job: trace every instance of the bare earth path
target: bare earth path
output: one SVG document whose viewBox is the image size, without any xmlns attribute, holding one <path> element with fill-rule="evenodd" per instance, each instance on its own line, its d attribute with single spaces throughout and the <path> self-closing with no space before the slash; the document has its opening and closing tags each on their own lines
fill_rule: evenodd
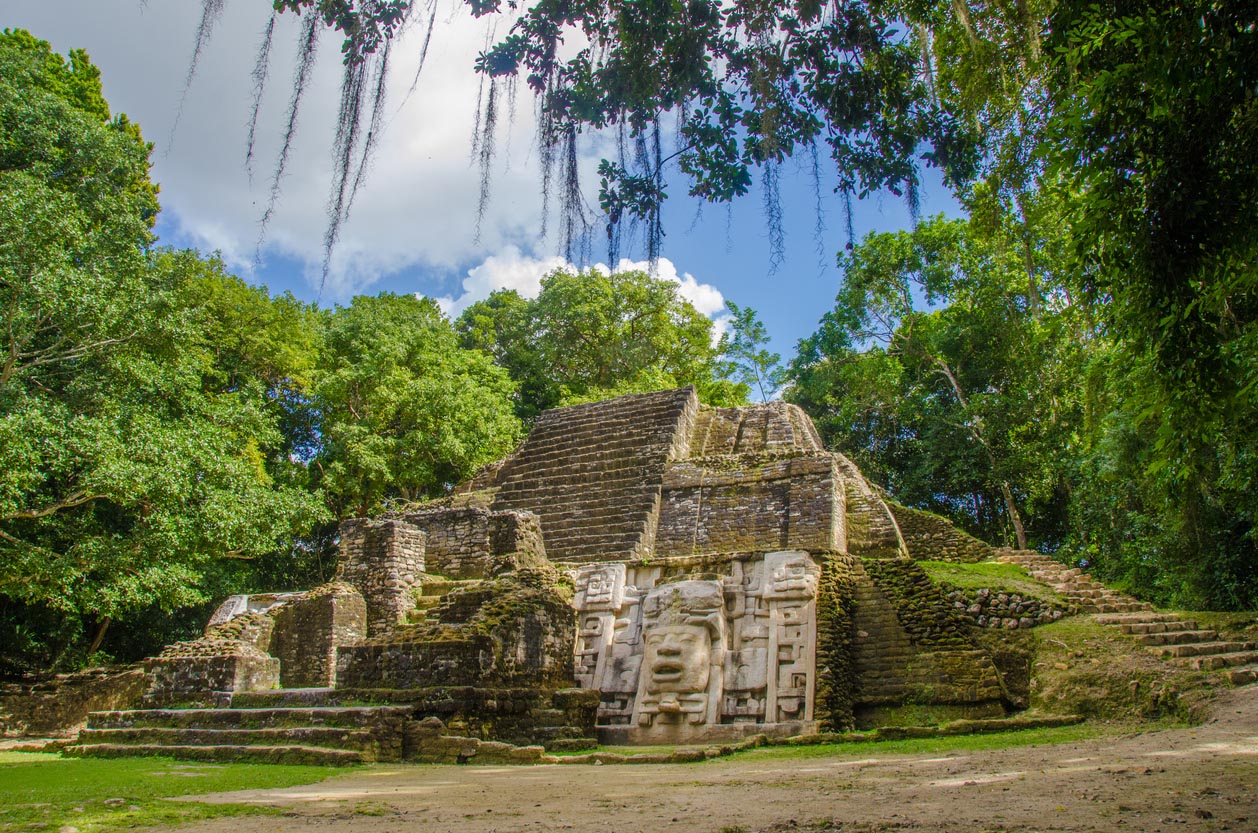
<svg viewBox="0 0 1258 833">
<path fill-rule="evenodd" d="M 752 754 L 692 765 L 648 766 L 437 767 L 433 766 L 379 767 L 306 787 L 214 795 L 208 800 L 260 802 L 284 807 L 286 814 L 262 822 L 266 829 L 291 833 L 390 833 L 394 831 L 482 833 L 539 833 L 543 831 L 622 833 L 679 831 L 713 833 L 735 826 L 749 830 L 943 831 L 1258 831 L 1258 684 L 1228 692 L 1216 703 L 1212 719 L 1201 726 L 1070 744 L 927 756 L 827 757 L 777 760 Z M 243 821 L 223 818 L 184 828 L 184 833 L 238 833 Z"/>
</svg>

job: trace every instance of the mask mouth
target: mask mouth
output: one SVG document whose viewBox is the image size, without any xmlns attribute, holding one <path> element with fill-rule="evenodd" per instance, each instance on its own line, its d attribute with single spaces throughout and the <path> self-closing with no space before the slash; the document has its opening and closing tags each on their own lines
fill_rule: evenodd
<svg viewBox="0 0 1258 833">
<path fill-rule="evenodd" d="M 685 668 L 683 664 L 674 660 L 661 660 L 653 664 L 652 669 L 652 677 L 659 681 L 671 682 L 679 680 L 684 674 Z"/>
</svg>

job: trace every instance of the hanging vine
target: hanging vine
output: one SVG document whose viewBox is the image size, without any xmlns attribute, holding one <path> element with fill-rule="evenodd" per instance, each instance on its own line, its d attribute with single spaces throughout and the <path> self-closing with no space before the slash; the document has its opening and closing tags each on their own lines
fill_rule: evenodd
<svg viewBox="0 0 1258 833">
<path fill-rule="evenodd" d="M 920 27 L 898 32 L 901 16 L 915 16 L 918 4 L 860 0 L 695 0 L 540 0 L 527 9 L 515 0 L 453 0 L 465 3 L 476 17 L 510 20 L 510 32 L 498 38 L 493 27 L 474 68 L 482 77 L 473 136 L 473 158 L 479 169 L 477 234 L 490 202 L 495 140 L 506 94 L 510 121 L 516 78 L 524 79 L 536 100 L 536 141 L 541 170 L 543 234 L 548 230 L 551 198 L 558 200 L 560 249 L 573 258 L 589 253 L 592 218 L 580 184 L 582 134 L 616 130 L 617 155 L 599 164 L 599 205 L 605 224 L 608 257 L 614 264 L 637 229 L 649 260 L 660 257 L 666 164 L 673 163 L 689 183 L 689 194 L 708 202 L 728 202 L 749 192 L 754 171 L 760 176 L 773 270 L 783 261 L 785 243 L 779 183 L 781 163 L 801 150 L 816 159 L 818 142 L 827 147 L 851 236 L 850 198 L 885 188 L 904 198 L 917 217 L 920 167 L 937 164 L 951 182 L 968 178 L 978 158 L 972 129 L 938 106 Z M 305 15 L 289 116 L 261 232 L 273 214 L 317 40 L 316 24 L 341 32 L 344 68 L 334 147 L 334 172 L 324 244 L 323 275 L 378 143 L 391 46 L 412 22 L 415 0 L 273 0 L 274 12 Z M 259 48 L 246 165 L 252 164 L 257 115 L 271 47 L 274 19 L 269 21 Z M 225 0 L 205 0 L 191 74 Z M 420 52 L 421 71 L 436 23 L 438 0 L 424 0 Z M 676 123 L 673 153 L 661 146 L 661 126 L 667 117 Z M 969 28 L 968 6 L 957 0 L 954 6 Z"/>
</svg>

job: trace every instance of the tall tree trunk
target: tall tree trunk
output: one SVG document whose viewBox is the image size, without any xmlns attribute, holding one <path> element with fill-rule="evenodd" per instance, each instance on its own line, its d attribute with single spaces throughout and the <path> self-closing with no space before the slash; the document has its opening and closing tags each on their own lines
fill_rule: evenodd
<svg viewBox="0 0 1258 833">
<path fill-rule="evenodd" d="M 1000 486 L 1002 496 L 1014 530 L 1018 549 L 1027 549 L 1026 537 L 1020 514 L 1017 509 L 1012 490 L 1007 480 L 1001 479 Z M 938 357 L 931 357 L 941 373 L 948 381 L 959 403 L 964 410 L 968 411 L 968 402 L 955 375 L 947 363 Z M 980 419 L 974 415 L 968 426 L 971 434 L 983 449 L 994 475 L 997 468 L 995 457 L 983 435 Z"/>
<path fill-rule="evenodd" d="M 87 653 L 89 657 L 97 652 L 101 644 L 111 622 L 110 616 L 105 616 L 100 621 L 93 639 Z"/>
<path fill-rule="evenodd" d="M 1001 481 L 1001 490 L 1007 511 L 1013 525 L 1018 549 L 1023 550 L 1027 549 L 1027 543 L 1025 531 L 1018 511 L 1016 506 L 1011 488 L 1007 481 Z"/>
</svg>

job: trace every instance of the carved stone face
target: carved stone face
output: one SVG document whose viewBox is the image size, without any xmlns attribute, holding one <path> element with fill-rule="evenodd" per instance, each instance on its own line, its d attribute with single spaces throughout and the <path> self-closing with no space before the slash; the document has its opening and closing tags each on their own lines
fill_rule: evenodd
<svg viewBox="0 0 1258 833">
<path fill-rule="evenodd" d="M 653 627 L 645 635 L 645 652 L 643 670 L 646 676 L 646 691 L 653 694 L 667 692 L 694 693 L 707 691 L 712 655 L 712 641 L 710 631 L 705 625 L 672 624 Z"/>
<path fill-rule="evenodd" d="M 800 598 L 816 596 L 820 569 L 805 552 L 784 551 L 766 555 L 766 568 L 769 573 L 770 581 L 767 595 L 771 597 L 796 597 Z"/>
</svg>

